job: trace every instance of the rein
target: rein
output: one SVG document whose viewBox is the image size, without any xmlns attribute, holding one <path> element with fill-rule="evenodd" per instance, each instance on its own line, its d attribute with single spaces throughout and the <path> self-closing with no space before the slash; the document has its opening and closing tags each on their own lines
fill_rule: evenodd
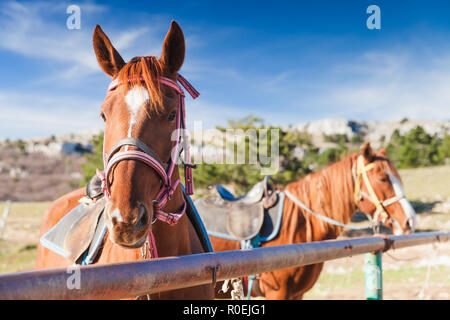
<svg viewBox="0 0 450 320">
<path fill-rule="evenodd" d="M 347 225 L 339 222 L 326 216 L 316 213 L 313 211 L 300 201 L 293 195 L 287 190 L 284 190 L 284 192 L 295 204 L 309 213 L 324 221 L 333 225 L 334 225 L 345 228 L 355 230 L 362 230 L 366 228 Z"/>
<path fill-rule="evenodd" d="M 179 101 L 176 122 L 176 141 L 171 154 L 171 158 L 166 162 L 161 161 L 154 151 L 143 142 L 138 139 L 130 137 L 124 138 L 118 141 L 107 154 L 103 149 L 104 172 L 97 169 L 97 176 L 101 179 L 103 192 L 108 201 L 111 196 L 111 186 L 109 182 L 109 176 L 113 168 L 120 162 L 126 160 L 131 160 L 143 162 L 155 171 L 161 179 L 161 186 L 160 190 L 153 201 L 155 216 L 153 223 L 158 219 L 171 225 L 176 224 L 186 211 L 186 201 L 183 197 L 183 206 L 180 211 L 173 213 L 165 212 L 163 209 L 174 193 L 180 182 L 180 178 L 172 183 L 172 177 L 177 161 L 180 159 L 185 167 L 185 176 L 186 194 L 191 196 L 194 192 L 192 169 L 196 167 L 190 163 L 189 140 L 186 133 L 185 112 L 185 95 L 183 89 L 173 80 L 163 77 L 158 78 L 159 83 L 167 86 L 175 90 L 179 97 Z M 150 257 L 153 258 L 159 257 L 156 251 L 155 241 L 152 233 L 150 230 L 145 246 L 145 251 L 149 253 Z M 177 80 L 186 90 L 194 100 L 200 95 L 185 78 L 178 74 Z M 108 93 L 124 83 L 116 79 L 111 82 L 107 91 Z M 119 151 L 124 146 L 134 146 L 139 150 L 133 150 Z M 185 160 L 181 159 L 180 153 L 184 150 L 184 154 Z M 143 258 L 147 256 L 143 249 Z M 139 79 L 144 82 L 142 75 Z M 129 78 L 127 82 L 135 80 Z M 181 145 L 181 139 L 184 143 L 184 146 Z"/>
</svg>

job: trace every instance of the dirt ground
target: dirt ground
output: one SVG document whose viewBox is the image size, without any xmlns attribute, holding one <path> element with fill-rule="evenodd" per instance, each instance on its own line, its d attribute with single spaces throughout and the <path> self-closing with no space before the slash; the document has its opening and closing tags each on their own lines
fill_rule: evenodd
<svg viewBox="0 0 450 320">
<path fill-rule="evenodd" d="M 442 243 L 433 245 L 429 245 L 400 249 L 383 254 L 383 279 L 384 299 L 406 299 L 410 300 L 427 299 L 435 299 L 450 300 L 450 243 Z M 50 203 L 46 202 L 36 202 L 34 203 L 13 203 L 6 222 L 6 226 L 0 238 L 0 273 L 7 273 L 34 269 L 39 233 L 40 222 L 43 214 Z M 449 206 L 450 194 L 450 167 L 437 168 L 441 182 L 429 188 L 424 185 L 422 177 L 434 173 L 428 169 L 417 169 L 401 173 L 404 180 L 408 181 L 408 185 L 405 189 L 408 197 L 416 208 L 418 221 L 417 232 L 444 230 L 450 230 L 450 210 Z M 327 300 L 336 299 L 365 299 L 364 272 L 364 254 L 352 257 L 326 262 L 322 273 L 316 285 L 305 295 L 304 299 L 323 299 Z M 364 236 L 370 236 L 369 232 L 360 231 L 343 233 L 342 238 Z M 362 226 L 368 224 L 362 216 L 356 215 L 351 224 Z M 0 219 L 4 208 L 6 203 L 0 203 Z M 422 192 L 416 190 L 421 188 Z"/>
</svg>

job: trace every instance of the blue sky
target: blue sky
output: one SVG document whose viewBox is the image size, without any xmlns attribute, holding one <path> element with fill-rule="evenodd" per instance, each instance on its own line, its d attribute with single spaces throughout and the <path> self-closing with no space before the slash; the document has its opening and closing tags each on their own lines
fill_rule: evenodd
<svg viewBox="0 0 450 320">
<path fill-rule="evenodd" d="M 186 1 L 88 1 L 82 2 L 40 1 L 0 1 L 0 138 L 38 137 L 102 127 L 98 114 L 110 79 L 98 67 L 92 47 L 92 31 L 99 23 L 126 61 L 137 55 L 160 55 L 163 39 L 173 18 L 180 24 L 185 34 L 187 45 L 185 64 L 180 72 L 203 94 L 197 101 L 188 100 L 188 123 L 201 119 L 204 128 L 225 124 L 227 119 L 237 119 L 250 114 L 262 117 L 266 122 L 279 125 L 296 124 L 324 118 L 340 118 L 370 120 L 396 120 L 404 118 L 450 120 L 450 3 L 446 1 L 350 1 Z M 81 30 L 69 30 L 66 26 L 66 9 L 71 3 L 81 7 Z M 369 30 L 366 26 L 366 8 L 373 3 L 381 8 L 381 30 Z"/>
</svg>

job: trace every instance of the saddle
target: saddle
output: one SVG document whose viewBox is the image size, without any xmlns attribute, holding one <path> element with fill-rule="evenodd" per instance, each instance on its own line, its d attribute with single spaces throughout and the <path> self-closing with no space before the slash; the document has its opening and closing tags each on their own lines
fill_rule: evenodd
<svg viewBox="0 0 450 320">
<path fill-rule="evenodd" d="M 218 194 L 206 198 L 197 200 L 195 204 L 200 215 L 204 223 L 209 235 L 232 240 L 241 241 L 251 240 L 256 238 L 260 241 L 268 241 L 272 239 L 277 235 L 280 226 L 284 200 L 284 194 L 273 189 L 269 182 L 269 177 L 265 177 L 264 180 L 254 185 L 248 193 L 237 197 L 221 185 L 214 186 Z"/>
</svg>

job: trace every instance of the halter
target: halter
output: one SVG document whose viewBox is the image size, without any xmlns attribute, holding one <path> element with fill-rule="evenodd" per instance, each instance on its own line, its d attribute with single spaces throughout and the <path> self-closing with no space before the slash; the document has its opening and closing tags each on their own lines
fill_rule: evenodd
<svg viewBox="0 0 450 320">
<path fill-rule="evenodd" d="M 168 213 L 162 210 L 180 183 L 180 178 L 173 182 L 171 178 L 178 159 L 182 160 L 185 167 L 185 174 L 186 194 L 192 195 L 194 191 L 192 170 L 193 166 L 190 161 L 189 144 L 189 140 L 186 133 L 185 116 L 185 95 L 183 89 L 173 80 L 163 77 L 158 77 L 159 84 L 163 84 L 175 90 L 179 96 L 179 100 L 176 123 L 177 136 L 171 159 L 167 162 L 161 161 L 157 155 L 143 142 L 135 138 L 130 137 L 119 140 L 111 149 L 107 154 L 103 149 L 103 157 L 105 172 L 97 170 L 97 174 L 102 181 L 102 187 L 107 200 L 111 197 L 110 185 L 108 177 L 112 169 L 120 162 L 126 160 L 133 160 L 142 162 L 149 166 L 160 176 L 162 184 L 161 188 L 153 202 L 155 215 L 155 221 L 158 219 L 172 225 L 178 222 L 186 210 L 186 202 L 183 198 L 183 207 L 179 212 L 173 213 Z M 178 81 L 189 93 L 194 100 L 200 95 L 189 83 L 185 78 L 178 74 L 177 78 Z M 125 83 L 115 79 L 110 83 L 107 93 Z M 140 150 L 134 150 L 118 151 L 124 146 L 134 146 Z M 183 138 L 184 144 L 184 152 L 185 160 L 183 161 L 180 157 L 183 147 L 180 145 Z M 135 81 L 137 79 L 128 79 L 127 82 Z M 141 75 L 138 80 L 145 81 Z"/>
<path fill-rule="evenodd" d="M 367 172 L 375 167 L 375 163 L 371 163 L 367 165 L 364 164 L 364 159 L 362 155 L 358 156 L 356 170 L 354 165 L 352 168 L 352 173 L 355 184 L 354 195 L 354 200 L 357 207 L 358 207 L 359 203 L 364 196 L 366 198 L 376 206 L 376 210 L 374 214 L 373 219 L 370 215 L 366 215 L 372 223 L 374 230 L 379 222 L 385 223 L 388 220 L 393 223 L 396 227 L 401 228 L 397 220 L 391 217 L 387 211 L 386 207 L 405 198 L 405 194 L 398 195 L 388 199 L 383 200 L 379 200 L 367 176 Z M 363 180 L 369 193 L 368 194 L 361 188 Z M 380 216 L 382 218 L 379 220 Z"/>
</svg>

